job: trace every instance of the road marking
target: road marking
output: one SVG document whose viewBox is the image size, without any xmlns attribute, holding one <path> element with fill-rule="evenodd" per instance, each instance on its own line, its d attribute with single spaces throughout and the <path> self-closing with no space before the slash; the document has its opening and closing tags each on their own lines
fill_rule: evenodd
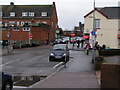
<svg viewBox="0 0 120 90">
<path fill-rule="evenodd" d="M 63 62 L 61 62 L 57 64 L 52 68 L 56 68 L 63 64 Z"/>
<path fill-rule="evenodd" d="M 0 66 L 4 66 L 11 63 L 12 63 L 16 61 L 10 61 L 10 62 L 3 64 Z"/>
<path fill-rule="evenodd" d="M 1 65 L 2 66 L 4 66 L 11 63 L 22 60 L 21 58 L 20 60 L 12 61 L 9 62 Z"/>
</svg>

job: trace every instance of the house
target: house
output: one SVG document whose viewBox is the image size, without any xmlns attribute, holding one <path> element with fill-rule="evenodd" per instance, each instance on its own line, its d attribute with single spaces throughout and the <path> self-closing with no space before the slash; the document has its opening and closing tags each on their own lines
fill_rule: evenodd
<svg viewBox="0 0 120 90">
<path fill-rule="evenodd" d="M 0 13 L 1 18 L 2 16 L 2 21 L 0 21 L 2 35 L 2 39 L 3 41 L 7 41 L 7 40 L 11 42 L 19 45 L 22 44 L 22 45 L 34 43 L 45 43 L 45 40 L 48 39 L 49 41 L 53 41 L 55 38 L 55 31 L 57 30 L 58 26 L 58 20 L 56 8 L 55 2 L 52 3 L 54 4 L 46 5 L 14 5 L 13 1 L 12 3 L 11 1 L 10 5 L 2 5 L 2 11 Z"/>
<path fill-rule="evenodd" d="M 91 40 L 91 31 L 93 31 L 93 20 L 94 20 L 94 28 L 95 26 L 94 30 L 96 31 L 96 41 L 98 41 L 99 45 L 103 46 L 101 45 L 105 44 L 105 45 L 110 48 L 114 48 L 116 49 L 120 48 L 120 22 L 119 24 L 120 20 L 120 17 L 118 13 L 119 11 L 120 13 L 120 7 L 105 7 L 103 8 L 95 8 L 95 10 L 93 10 L 86 15 L 84 17 L 84 25 L 85 23 L 84 29 L 84 33 L 86 33 L 90 34 L 90 42 Z M 94 13 L 95 17 L 94 19 L 93 18 L 93 11 L 95 14 Z M 92 40 L 94 40 L 93 38 Z"/>
<path fill-rule="evenodd" d="M 79 24 L 79 26 L 75 26 L 74 28 L 74 32 L 76 36 L 80 36 L 79 37 L 83 35 L 84 27 L 84 23 L 83 25 L 80 21 Z"/>
</svg>

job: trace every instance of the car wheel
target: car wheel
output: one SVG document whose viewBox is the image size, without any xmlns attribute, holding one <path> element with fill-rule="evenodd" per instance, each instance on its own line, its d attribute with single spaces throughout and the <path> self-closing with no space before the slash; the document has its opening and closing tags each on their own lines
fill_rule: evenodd
<svg viewBox="0 0 120 90">
<path fill-rule="evenodd" d="M 11 86 L 9 82 L 6 82 L 6 83 L 3 90 L 12 90 Z"/>
</svg>

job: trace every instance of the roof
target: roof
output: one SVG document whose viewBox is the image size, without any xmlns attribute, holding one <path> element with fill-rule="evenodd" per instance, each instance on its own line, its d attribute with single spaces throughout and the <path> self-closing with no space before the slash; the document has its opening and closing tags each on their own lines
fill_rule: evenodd
<svg viewBox="0 0 120 90">
<path fill-rule="evenodd" d="M 120 12 L 120 7 L 105 7 L 103 8 L 96 8 L 95 10 L 97 11 L 104 16 L 109 19 L 120 19 L 120 14 L 117 12 Z M 91 12 L 84 16 L 85 17 L 86 17 L 92 13 L 93 13 L 94 10 L 91 11 Z"/>
<path fill-rule="evenodd" d="M 3 18 L 4 17 L 9 17 L 10 13 L 9 15 L 10 12 L 15 12 L 16 13 L 16 17 L 15 15 L 16 19 L 18 17 L 22 17 L 21 14 L 22 16 L 22 12 L 34 12 L 35 14 L 34 18 L 35 17 L 41 17 L 41 13 L 43 12 L 47 12 L 47 17 L 51 17 L 52 16 L 53 6 L 55 5 L 2 5 Z"/>
</svg>

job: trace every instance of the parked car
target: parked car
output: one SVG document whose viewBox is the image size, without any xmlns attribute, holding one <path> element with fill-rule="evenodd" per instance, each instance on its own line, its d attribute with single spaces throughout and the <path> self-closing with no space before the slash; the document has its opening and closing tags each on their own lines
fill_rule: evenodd
<svg viewBox="0 0 120 90">
<path fill-rule="evenodd" d="M 12 90 L 13 86 L 13 84 L 12 75 L 7 73 L 1 72 L 0 79 L 3 79 L 0 81 L 2 81 L 1 85 L 2 84 L 0 88 L 0 90 Z"/>
<path fill-rule="evenodd" d="M 65 62 L 69 61 L 69 50 L 67 45 L 65 44 L 56 44 L 56 46 L 55 44 L 51 50 L 49 57 L 49 61 L 61 62 Z"/>
<path fill-rule="evenodd" d="M 58 44 L 59 44 L 63 43 L 62 39 L 56 39 L 53 43 L 53 45 Z"/>
<path fill-rule="evenodd" d="M 67 43 L 66 42 L 68 43 L 69 41 L 69 37 L 65 37 L 63 38 L 63 42 Z"/>
</svg>

